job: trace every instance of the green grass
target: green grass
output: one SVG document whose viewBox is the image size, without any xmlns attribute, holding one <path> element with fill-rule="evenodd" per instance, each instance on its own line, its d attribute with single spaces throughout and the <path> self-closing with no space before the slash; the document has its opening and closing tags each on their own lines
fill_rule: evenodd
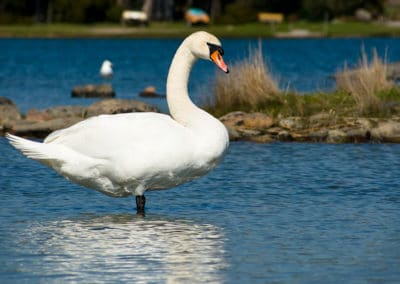
<svg viewBox="0 0 400 284">
<path fill-rule="evenodd" d="M 209 105 L 205 107 L 207 111 L 218 117 L 234 111 L 259 112 L 265 113 L 274 117 L 289 117 L 293 116 L 304 117 L 308 117 L 320 113 L 328 113 L 340 117 L 389 117 L 400 113 L 400 88 L 393 88 L 389 90 L 380 92 L 376 94 L 382 104 L 383 108 L 378 109 L 373 109 L 368 112 L 360 113 L 358 104 L 350 94 L 338 91 L 331 93 L 312 93 L 308 94 L 284 93 L 280 94 L 281 100 L 268 102 L 255 106 L 246 105 L 225 107 L 214 107 Z"/>
<path fill-rule="evenodd" d="M 400 36 L 400 27 L 388 27 L 383 24 L 351 22 L 341 22 L 328 24 L 302 21 L 289 23 L 285 22 L 281 24 L 272 25 L 256 23 L 252 23 L 237 25 L 214 25 L 195 27 L 189 27 L 183 22 L 152 22 L 148 28 L 144 27 L 123 27 L 122 25 L 114 23 L 107 23 L 87 25 L 75 24 L 44 24 L 22 25 L 0 25 L 0 37 L 43 37 L 48 38 L 67 37 L 99 37 L 154 38 L 181 38 L 197 30 L 206 30 L 220 37 L 229 38 L 247 38 L 272 37 L 279 33 L 289 32 L 296 29 L 304 29 L 325 36 L 335 37 L 348 36 Z"/>
</svg>

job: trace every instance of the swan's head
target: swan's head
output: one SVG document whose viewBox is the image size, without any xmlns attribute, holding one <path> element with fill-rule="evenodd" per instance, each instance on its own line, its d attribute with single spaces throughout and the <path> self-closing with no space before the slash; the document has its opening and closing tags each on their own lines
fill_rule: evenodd
<svg viewBox="0 0 400 284">
<path fill-rule="evenodd" d="M 209 60 L 213 61 L 218 67 L 226 73 L 229 72 L 228 68 L 223 59 L 224 52 L 221 43 L 218 38 L 211 34 L 203 31 L 199 31 L 194 33 L 187 38 L 190 42 L 190 48 L 193 54 L 197 57 L 202 59 Z"/>
</svg>

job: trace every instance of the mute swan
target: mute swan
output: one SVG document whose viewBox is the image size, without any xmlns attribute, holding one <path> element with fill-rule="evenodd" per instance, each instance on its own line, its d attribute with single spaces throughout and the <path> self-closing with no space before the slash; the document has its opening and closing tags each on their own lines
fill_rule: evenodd
<svg viewBox="0 0 400 284">
<path fill-rule="evenodd" d="M 109 60 L 104 60 L 103 62 L 100 70 L 100 74 L 104 79 L 108 79 L 112 78 L 113 75 L 112 64 Z"/>
<path fill-rule="evenodd" d="M 221 161 L 227 149 L 229 142 L 227 130 L 220 121 L 198 107 L 190 100 L 187 89 L 189 74 L 194 63 L 199 58 L 213 61 L 219 68 L 228 73 L 228 69 L 222 57 L 223 51 L 220 41 L 214 36 L 205 32 L 195 32 L 186 38 L 177 50 L 170 67 L 167 82 L 167 101 L 171 116 L 157 113 L 129 113 L 92 117 L 67 128 L 53 132 L 41 143 L 32 141 L 9 134 L 6 135 L 10 143 L 25 155 L 48 166 L 69 180 L 86 187 L 91 188 L 113 197 L 124 197 L 136 194 L 137 214 L 144 214 L 145 200 L 144 194 L 146 190 L 158 190 L 171 188 L 204 175 L 216 167 Z"/>
</svg>

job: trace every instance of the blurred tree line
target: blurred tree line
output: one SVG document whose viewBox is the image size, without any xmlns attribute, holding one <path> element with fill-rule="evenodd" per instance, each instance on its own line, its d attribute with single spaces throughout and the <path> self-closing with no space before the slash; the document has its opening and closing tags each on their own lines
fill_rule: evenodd
<svg viewBox="0 0 400 284">
<path fill-rule="evenodd" d="M 152 18 L 158 20 L 181 20 L 184 12 L 188 7 L 195 7 L 202 8 L 210 14 L 214 22 L 231 24 L 256 21 L 258 12 L 263 11 L 284 13 L 290 19 L 304 18 L 310 20 L 320 20 L 342 16 L 354 15 L 354 11 L 359 8 L 363 8 L 378 16 L 383 13 L 385 0 L 196 0 L 151 0 Z M 106 22 L 119 22 L 122 10 L 127 9 L 141 10 L 144 0 L 35 0 L 0 0 L 0 24 L 44 22 L 66 22 L 83 23 Z"/>
</svg>

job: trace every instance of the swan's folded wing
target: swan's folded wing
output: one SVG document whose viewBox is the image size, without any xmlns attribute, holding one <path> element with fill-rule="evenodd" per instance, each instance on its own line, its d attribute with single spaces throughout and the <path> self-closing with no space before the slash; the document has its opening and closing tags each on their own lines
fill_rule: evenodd
<svg viewBox="0 0 400 284">
<path fill-rule="evenodd" d="M 68 128 L 56 131 L 49 135 L 44 141 L 44 143 L 53 144 L 61 144 L 74 150 L 80 153 L 94 158 L 109 159 L 114 159 L 122 156 L 135 158 L 140 156 L 140 160 L 154 160 L 164 154 L 166 160 L 171 155 L 187 155 L 193 145 L 187 141 L 192 141 L 191 131 L 176 122 L 167 115 L 152 113 L 130 113 L 129 114 L 103 115 L 94 117 L 78 123 Z"/>
</svg>

